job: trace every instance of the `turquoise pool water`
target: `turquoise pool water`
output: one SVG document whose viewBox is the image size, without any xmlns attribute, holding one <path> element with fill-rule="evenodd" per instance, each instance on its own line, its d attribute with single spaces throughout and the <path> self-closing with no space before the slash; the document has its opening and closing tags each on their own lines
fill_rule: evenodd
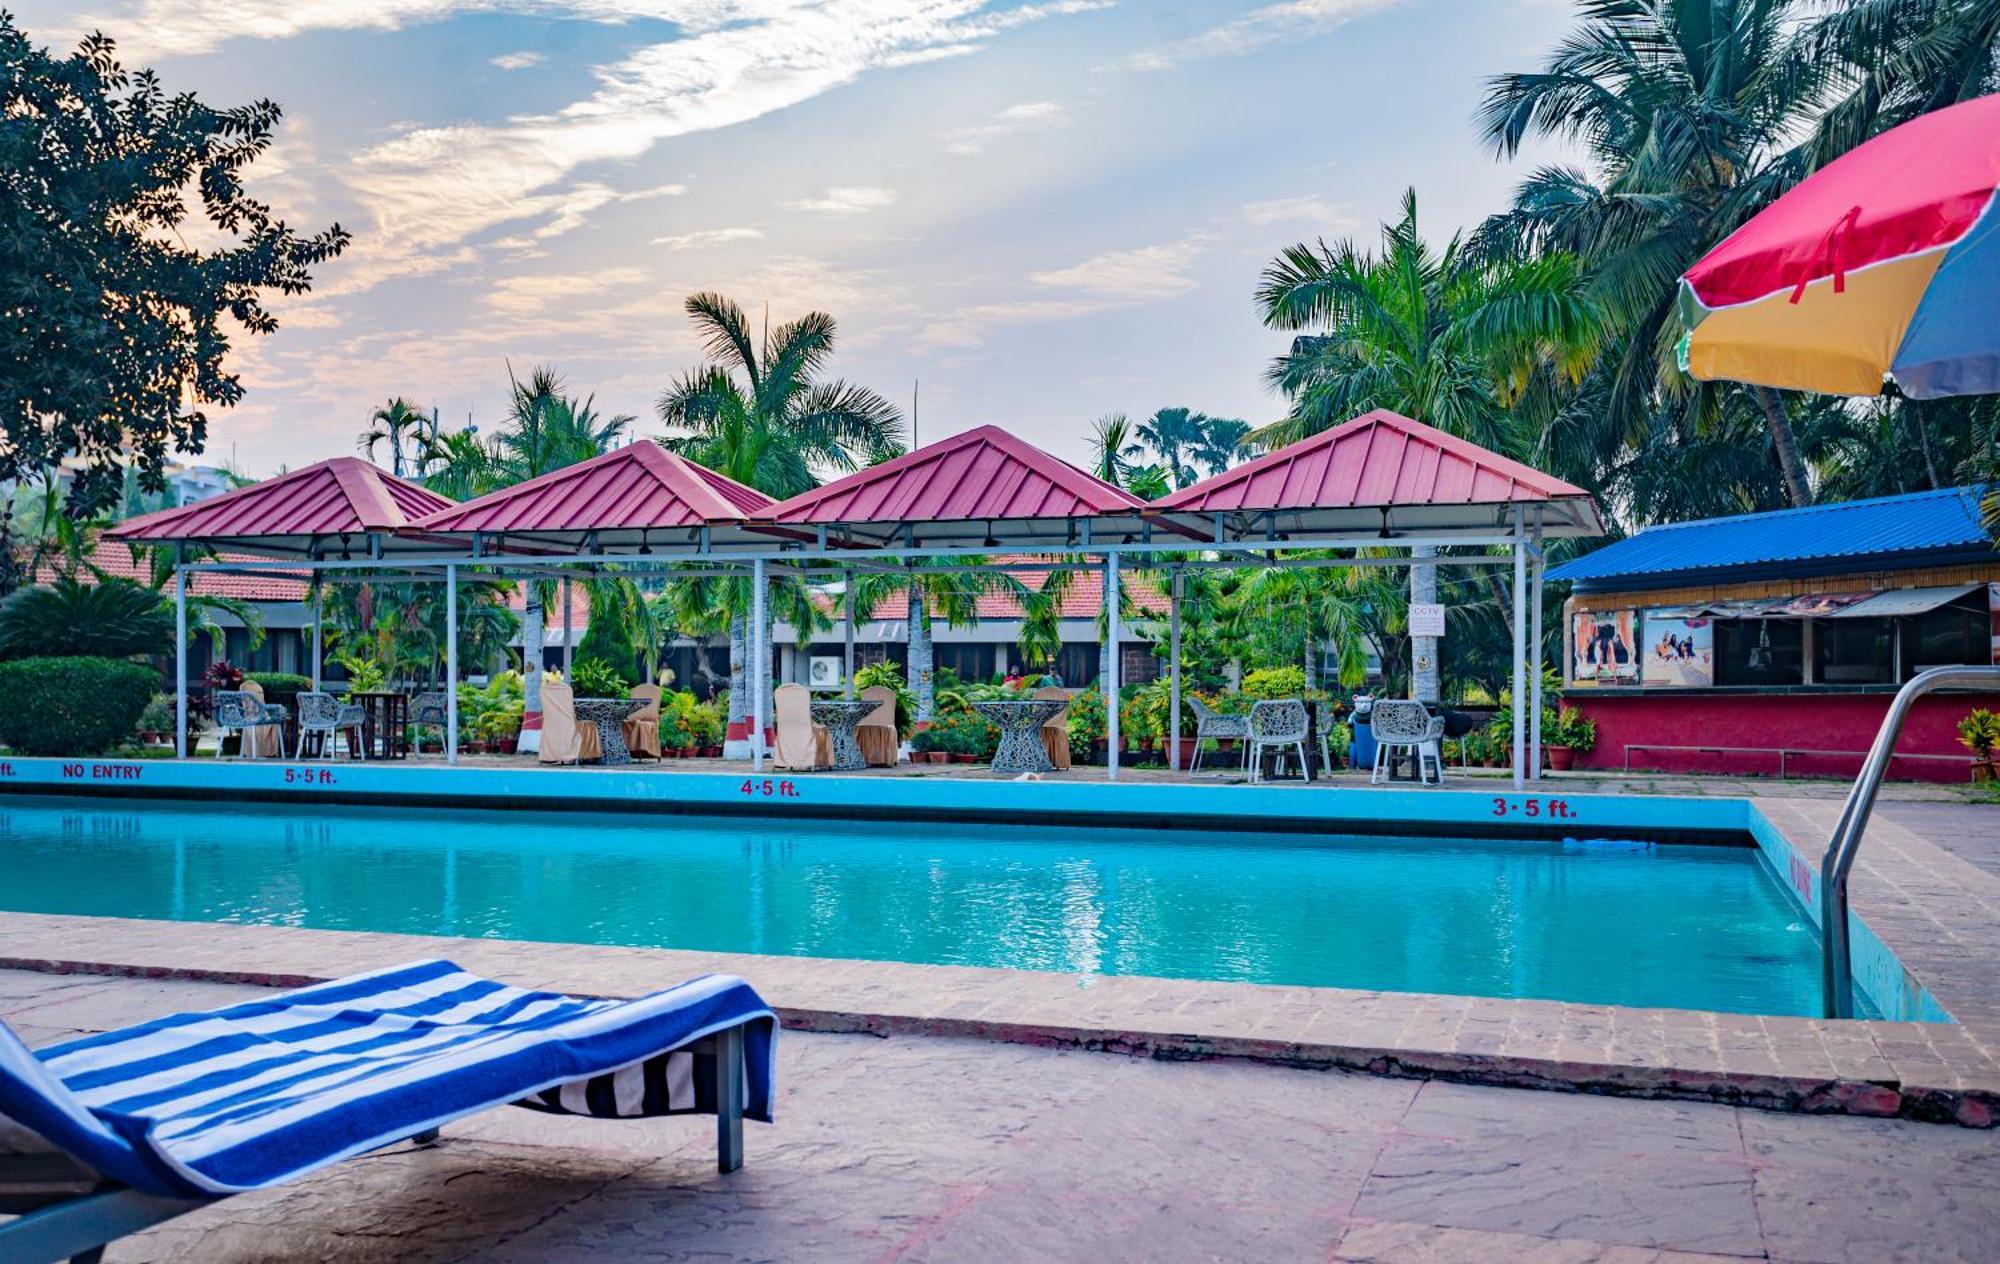
<svg viewBox="0 0 2000 1264">
<path fill-rule="evenodd" d="M 738 818 L 230 806 L 40 799 L 0 800 L 0 907 L 15 910 L 856 958 L 1809 1015 L 1818 1009 L 1816 936 L 1751 848 L 1129 831 L 992 825 L 817 822 Z"/>
</svg>

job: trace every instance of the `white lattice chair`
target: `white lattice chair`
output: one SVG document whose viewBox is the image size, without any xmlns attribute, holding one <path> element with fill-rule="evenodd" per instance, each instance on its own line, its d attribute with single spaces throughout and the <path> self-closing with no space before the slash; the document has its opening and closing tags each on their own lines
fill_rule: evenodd
<svg viewBox="0 0 2000 1264">
<path fill-rule="evenodd" d="M 1295 699 L 1256 701 L 1249 712 L 1247 728 L 1248 761 L 1252 783 L 1261 780 L 1261 755 L 1266 748 L 1277 748 L 1281 753 L 1288 748 L 1296 750 L 1302 778 L 1307 773 L 1306 744 L 1311 734 L 1310 718 L 1303 701 Z"/>
<path fill-rule="evenodd" d="M 1384 700 L 1373 703 L 1370 721 L 1376 744 L 1375 760 L 1371 774 L 1371 785 L 1387 779 L 1392 754 L 1407 750 L 1417 760 L 1419 780 L 1428 785 L 1442 785 L 1444 778 L 1441 743 L 1446 721 L 1441 715 L 1434 717 L 1421 702 L 1401 700 Z"/>
</svg>

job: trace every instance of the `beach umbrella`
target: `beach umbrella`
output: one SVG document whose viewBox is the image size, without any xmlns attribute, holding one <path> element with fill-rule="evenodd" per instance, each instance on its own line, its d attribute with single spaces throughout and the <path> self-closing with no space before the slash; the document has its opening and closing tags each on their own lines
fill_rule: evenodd
<svg viewBox="0 0 2000 1264">
<path fill-rule="evenodd" d="M 1792 189 L 1703 257 L 1682 278 L 1680 307 L 1687 334 L 1680 347 L 1681 366 L 1696 378 L 1847 395 L 1876 396 L 1891 382 L 1906 396 L 1919 399 L 2000 392 L 2000 95 L 1993 94 L 1922 116 L 1862 144 Z"/>
</svg>

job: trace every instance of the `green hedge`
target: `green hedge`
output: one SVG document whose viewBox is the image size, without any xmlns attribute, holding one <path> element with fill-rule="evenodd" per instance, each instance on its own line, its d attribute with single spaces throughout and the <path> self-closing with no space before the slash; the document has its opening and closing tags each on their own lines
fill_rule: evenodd
<svg viewBox="0 0 2000 1264">
<path fill-rule="evenodd" d="M 244 679 L 258 684 L 268 697 L 274 693 L 295 694 L 312 690 L 310 678 L 302 675 L 278 672 L 246 672 Z"/>
<path fill-rule="evenodd" d="M 35 657 L 0 663 L 0 697 L 8 701 L 0 710 L 0 741 L 19 754 L 57 756 L 101 754 L 134 737 L 139 719 L 159 688 L 159 674 L 154 668 L 126 660 L 90 657 Z"/>
</svg>

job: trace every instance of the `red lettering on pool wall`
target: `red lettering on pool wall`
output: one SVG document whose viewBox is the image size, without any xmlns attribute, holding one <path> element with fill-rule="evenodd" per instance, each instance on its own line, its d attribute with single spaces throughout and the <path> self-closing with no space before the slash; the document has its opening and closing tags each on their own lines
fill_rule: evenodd
<svg viewBox="0 0 2000 1264">
<path fill-rule="evenodd" d="M 1564 798 L 1516 798 L 1497 796 L 1492 801 L 1491 815 L 1495 817 L 1520 816 L 1530 818 L 1551 818 L 1565 820 L 1575 819 L 1577 814 Z"/>
<path fill-rule="evenodd" d="M 283 780 L 287 784 L 305 787 L 332 786 L 337 784 L 333 770 L 321 767 L 288 767 L 283 770 Z"/>
<path fill-rule="evenodd" d="M 739 788 L 739 794 L 751 797 L 769 797 L 792 798 L 800 797 L 798 788 L 792 780 L 753 779 L 745 779 Z"/>
<path fill-rule="evenodd" d="M 86 774 L 86 765 L 80 764 L 64 763 L 61 769 L 61 775 L 66 779 L 84 778 Z"/>
<path fill-rule="evenodd" d="M 91 778 L 102 780 L 141 780 L 144 766 L 133 764 L 97 764 L 92 767 Z"/>
</svg>

